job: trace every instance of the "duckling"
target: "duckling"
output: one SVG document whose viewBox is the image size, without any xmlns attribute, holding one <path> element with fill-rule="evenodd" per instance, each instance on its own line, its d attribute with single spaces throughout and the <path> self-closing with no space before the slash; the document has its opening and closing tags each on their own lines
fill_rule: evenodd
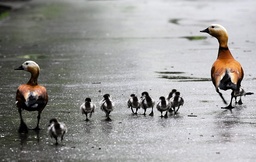
<svg viewBox="0 0 256 162">
<path fill-rule="evenodd" d="M 141 106 L 144 110 L 144 114 L 142 115 L 146 115 L 146 109 L 148 108 L 152 108 L 152 110 L 150 114 L 149 115 L 149 116 L 153 116 L 154 115 L 153 110 L 154 104 L 155 106 L 155 101 L 149 96 L 148 92 L 143 92 L 141 98 L 141 103 L 140 101 Z"/>
<path fill-rule="evenodd" d="M 246 92 L 241 86 L 239 92 L 235 92 L 234 94 L 235 102 L 236 104 L 241 105 L 243 104 L 241 97 L 243 96 L 255 94 L 252 92 Z M 237 101 L 237 97 L 240 97 L 239 101 Z"/>
<path fill-rule="evenodd" d="M 170 100 L 173 96 L 173 94 L 176 94 L 174 93 L 178 91 L 176 89 L 172 89 L 172 90 L 169 94 L 166 99 L 168 100 L 166 101 L 170 101 Z"/>
<path fill-rule="evenodd" d="M 139 108 L 140 108 L 140 104 L 138 98 L 135 94 L 131 94 L 129 100 L 128 99 L 127 104 L 128 108 L 131 108 L 132 113 L 136 115 Z M 133 108 L 135 108 L 136 111 L 134 112 Z"/>
<path fill-rule="evenodd" d="M 156 105 L 157 110 L 160 111 L 161 115 L 161 117 L 163 117 L 167 118 L 167 116 L 169 108 L 168 101 L 164 98 L 166 97 L 162 96 L 159 98 L 159 100 Z M 165 111 L 166 112 L 164 116 L 161 114 Z"/>
<path fill-rule="evenodd" d="M 56 141 L 56 143 L 54 144 L 58 145 L 58 137 L 61 137 L 61 141 L 63 141 L 63 139 L 66 132 L 67 134 L 67 128 L 65 124 L 61 122 L 57 122 L 59 121 L 55 118 L 51 119 L 49 123 L 50 123 L 48 127 L 48 133 L 50 136 L 50 137 L 55 139 Z"/>
<path fill-rule="evenodd" d="M 105 112 L 107 118 L 106 119 L 107 121 L 111 120 L 109 116 L 110 116 L 110 114 L 113 110 L 114 106 L 113 101 L 111 99 L 109 94 L 105 94 L 104 96 L 103 94 L 103 99 L 101 100 L 100 105 L 101 110 Z"/>
<path fill-rule="evenodd" d="M 184 101 L 182 97 L 180 97 L 180 92 L 175 92 L 175 96 L 173 98 L 170 102 L 170 106 L 173 110 L 175 115 L 176 114 L 177 114 L 178 111 L 181 105 L 182 107 L 184 103 Z M 177 107 L 177 110 L 174 109 Z"/>
<path fill-rule="evenodd" d="M 227 103 L 219 89 L 226 91 L 227 90 L 232 90 L 230 104 L 226 107 L 221 107 L 224 109 L 230 109 L 230 110 L 234 108 L 232 105 L 232 101 L 235 96 L 235 93 L 239 93 L 240 87 L 244 76 L 244 72 L 242 67 L 240 63 L 234 59 L 228 47 L 228 34 L 226 29 L 222 26 L 218 24 L 213 24 L 207 28 L 206 29 L 201 31 L 209 34 L 217 39 L 219 43 L 219 47 L 217 59 L 213 64 L 211 70 L 211 75 L 212 83 L 214 84 L 216 91 L 219 95 L 225 104 L 227 104 Z"/>
<path fill-rule="evenodd" d="M 93 102 L 92 104 L 91 98 L 86 98 L 84 103 L 80 106 L 81 113 L 86 115 L 86 121 L 89 121 L 88 117 L 88 113 L 90 118 L 92 117 L 92 113 L 94 113 L 96 106 Z"/>
<path fill-rule="evenodd" d="M 38 84 L 38 78 L 40 70 L 39 66 L 36 62 L 32 61 L 25 61 L 21 66 L 15 69 L 16 70 L 24 70 L 30 72 L 31 74 L 30 80 L 25 84 L 20 85 L 17 90 L 16 95 L 16 105 L 18 109 L 20 120 L 19 133 L 26 133 L 28 132 L 28 128 L 23 119 L 22 114 L 22 110 L 33 111 L 38 111 L 37 122 L 37 124 L 34 130 L 40 130 L 39 125 L 41 114 L 41 113 L 47 104 L 48 100 L 48 96 L 47 91 L 45 87 Z"/>
</svg>

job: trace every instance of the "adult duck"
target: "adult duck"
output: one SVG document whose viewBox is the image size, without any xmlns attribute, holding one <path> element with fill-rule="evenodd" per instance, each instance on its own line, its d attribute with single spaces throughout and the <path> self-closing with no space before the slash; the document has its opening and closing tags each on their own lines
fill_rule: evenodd
<svg viewBox="0 0 256 162">
<path fill-rule="evenodd" d="M 17 90 L 16 95 L 16 106 L 17 106 L 20 117 L 20 123 L 19 132 L 21 133 L 25 132 L 24 133 L 28 132 L 28 128 L 23 119 L 22 114 L 22 110 L 33 111 L 38 111 L 37 122 L 37 126 L 33 129 L 38 130 L 40 130 L 39 125 L 41 114 L 41 113 L 47 104 L 48 100 L 48 95 L 45 87 L 38 84 L 38 78 L 40 70 L 39 66 L 36 62 L 32 61 L 25 61 L 21 66 L 15 69 L 16 70 L 24 70 L 30 72 L 31 74 L 30 80 L 25 84 L 20 85 Z"/>
<path fill-rule="evenodd" d="M 228 47 L 228 34 L 226 29 L 222 26 L 218 24 L 213 24 L 207 28 L 206 29 L 201 31 L 209 34 L 217 39 L 219 43 L 219 48 L 217 58 L 215 62 L 213 64 L 211 70 L 211 75 L 212 83 L 214 84 L 216 91 L 219 95 L 225 104 L 227 104 L 227 103 L 219 89 L 226 91 L 227 90 L 232 90 L 230 104 L 226 107 L 221 107 L 225 109 L 230 109 L 234 108 L 232 105 L 232 101 L 235 96 L 235 94 L 239 94 L 239 91 L 241 86 L 241 82 L 244 76 L 244 72 L 242 67 L 240 63 L 236 60 L 235 60 L 230 51 Z"/>
</svg>

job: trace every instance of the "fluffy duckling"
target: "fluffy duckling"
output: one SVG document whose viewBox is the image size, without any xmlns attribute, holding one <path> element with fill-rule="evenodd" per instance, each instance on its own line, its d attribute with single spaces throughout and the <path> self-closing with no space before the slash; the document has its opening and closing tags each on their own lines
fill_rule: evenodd
<svg viewBox="0 0 256 162">
<path fill-rule="evenodd" d="M 80 106 L 81 113 L 86 115 L 86 121 L 89 121 L 88 117 L 88 113 L 90 118 L 92 117 L 92 113 L 94 113 L 96 106 L 93 102 L 92 104 L 91 98 L 86 98 L 84 103 Z"/>
<path fill-rule="evenodd" d="M 140 104 L 138 98 L 135 94 L 131 94 L 129 100 L 128 99 L 127 104 L 128 108 L 130 108 L 133 114 L 137 114 L 138 109 L 140 108 Z M 135 113 L 133 109 L 135 108 Z"/>
<path fill-rule="evenodd" d="M 180 95 L 180 92 L 175 92 L 175 95 L 170 102 L 170 108 L 174 109 L 171 111 L 174 111 L 174 114 L 177 114 L 178 111 L 181 105 L 182 106 L 184 104 L 184 100 L 183 99 Z M 177 111 L 176 109 L 177 106 Z"/>
<path fill-rule="evenodd" d="M 152 110 L 150 114 L 149 115 L 149 116 L 153 116 L 154 115 L 153 110 L 153 108 L 155 104 L 154 100 L 149 96 L 148 92 L 143 92 L 141 98 L 141 103 L 140 101 L 141 106 L 144 110 L 143 116 L 144 115 L 146 115 L 146 109 L 148 108 L 152 108 Z"/>
<path fill-rule="evenodd" d="M 48 100 L 48 95 L 45 87 L 40 85 L 39 85 L 37 80 L 39 75 L 40 69 L 39 65 L 36 62 L 32 61 L 25 61 L 21 66 L 15 69 L 16 70 L 24 70 L 30 72 L 31 74 L 30 80 L 25 84 L 20 85 L 17 90 L 16 95 L 16 106 L 17 106 L 20 118 L 20 123 L 19 132 L 22 133 L 26 133 L 28 132 L 28 128 L 23 119 L 22 114 L 22 110 L 33 111 L 38 111 L 37 122 L 37 126 L 33 129 L 38 130 L 40 130 L 39 125 L 41 113 L 47 104 Z"/>
<path fill-rule="evenodd" d="M 235 102 L 236 104 L 241 105 L 243 104 L 241 97 L 243 96 L 255 94 L 252 92 L 246 92 L 241 86 L 239 92 L 235 92 L 234 94 Z M 239 101 L 237 101 L 237 97 L 240 97 Z"/>
<path fill-rule="evenodd" d="M 50 123 L 48 127 L 48 133 L 50 136 L 50 137 L 55 139 L 56 141 L 56 143 L 54 144 L 58 145 L 58 137 L 62 138 L 61 139 L 62 142 L 63 140 L 63 136 L 64 138 L 65 133 L 67 133 L 67 128 L 65 124 L 61 122 L 57 122 L 59 121 L 55 118 L 51 119 L 49 123 Z"/>
<path fill-rule="evenodd" d="M 101 100 L 100 105 L 101 110 L 105 112 L 107 119 L 105 120 L 111 120 L 109 116 L 110 116 L 110 114 L 113 110 L 114 106 L 113 101 L 111 99 L 109 94 L 105 94 L 104 96 L 103 94 L 103 99 Z"/>
<path fill-rule="evenodd" d="M 166 97 L 162 96 L 159 98 L 159 100 L 156 105 L 157 110 L 160 111 L 161 115 L 161 117 L 163 117 L 167 118 L 167 116 L 169 108 L 168 101 L 164 98 Z M 166 112 L 164 116 L 161 114 L 165 111 Z"/>
<path fill-rule="evenodd" d="M 175 93 L 176 92 L 178 91 L 176 89 L 172 89 L 172 90 L 167 97 L 166 96 L 167 101 L 171 101 L 170 100 L 173 96 Z"/>
<path fill-rule="evenodd" d="M 234 108 L 232 105 L 232 101 L 235 96 L 234 95 L 235 93 L 239 93 L 240 88 L 242 79 L 243 79 L 244 73 L 243 69 L 240 63 L 234 59 L 228 47 L 228 34 L 225 28 L 222 26 L 218 24 L 213 24 L 207 28 L 206 29 L 201 31 L 201 32 L 205 32 L 209 34 L 217 39 L 219 43 L 219 47 L 217 59 L 213 64 L 211 70 L 211 78 L 217 92 L 225 104 L 227 104 L 227 103 L 222 94 L 219 90 L 220 89 L 225 91 L 230 89 L 232 90 L 230 104 L 226 107 L 222 107 L 225 109 L 230 109 Z"/>
</svg>

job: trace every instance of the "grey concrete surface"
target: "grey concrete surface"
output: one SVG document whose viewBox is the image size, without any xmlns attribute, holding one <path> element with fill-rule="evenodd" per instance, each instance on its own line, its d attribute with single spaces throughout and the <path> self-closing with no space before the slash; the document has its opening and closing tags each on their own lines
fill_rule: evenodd
<svg viewBox="0 0 256 162">
<path fill-rule="evenodd" d="M 255 40 L 256 36 L 255 23 L 255 1 L 251 0 L 212 1 L 194 0 L 196 1 L 152 0 L 135 1 L 131 0 L 76 0 L 33 0 L 23 7 L 11 13 L 9 18 L 0 22 L 0 127 L 1 161 L 183 161 L 244 161 L 255 161 L 256 155 L 256 128 L 255 95 L 243 97 L 244 104 L 235 108 L 232 112 L 220 109 L 224 105 L 216 92 L 210 80 L 210 68 L 217 55 L 218 44 L 217 40 L 199 31 L 208 27 L 212 23 L 219 23 L 227 28 L 229 35 L 229 46 L 234 56 L 243 66 L 245 75 L 242 85 L 246 91 L 256 92 L 255 80 L 256 73 L 255 69 L 256 51 Z M 38 82 L 46 87 L 49 94 L 49 102 L 42 114 L 41 126 L 42 130 L 38 132 L 31 131 L 27 134 L 18 134 L 19 118 L 18 112 L 15 106 L 15 93 L 19 84 L 27 82 L 30 77 L 28 73 L 13 70 L 26 60 L 34 60 L 40 65 L 41 71 Z M 160 114 L 155 108 L 153 117 L 142 115 L 143 111 L 139 109 L 139 114 L 135 117 L 126 106 L 126 102 L 132 92 L 139 96 L 145 90 L 156 100 L 162 95 L 166 96 L 174 88 L 178 89 L 186 102 L 177 115 L 161 119 Z M 54 140 L 47 135 L 47 125 L 51 117 L 56 117 L 67 125 L 68 132 L 59 146 L 54 146 Z M 111 115 L 112 121 L 105 121 L 104 113 L 99 109 L 99 102 L 105 93 L 110 93 L 115 103 L 115 108 Z M 85 117 L 79 112 L 79 107 L 88 95 L 97 105 L 96 111 L 89 122 L 84 121 Z M 30 128 L 36 124 L 36 113 L 24 112 L 24 117 Z M 225 92 L 224 97 L 229 100 L 230 92 Z"/>
</svg>

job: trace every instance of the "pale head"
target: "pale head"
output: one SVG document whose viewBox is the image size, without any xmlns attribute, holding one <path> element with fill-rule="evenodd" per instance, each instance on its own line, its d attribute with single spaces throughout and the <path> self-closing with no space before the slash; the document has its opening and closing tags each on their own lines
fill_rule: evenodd
<svg viewBox="0 0 256 162">
<path fill-rule="evenodd" d="M 29 60 L 27 61 L 26 61 L 19 67 L 14 70 L 20 70 L 31 71 L 29 72 L 36 70 L 36 71 L 40 71 L 40 67 L 39 66 L 36 62 Z"/>
<path fill-rule="evenodd" d="M 216 38 L 217 38 L 217 39 L 219 42 L 221 47 L 227 47 L 228 38 L 228 34 L 226 29 L 221 25 L 217 24 L 213 24 L 211 25 L 207 28 L 199 32 L 204 32 L 209 34 Z"/>
</svg>

